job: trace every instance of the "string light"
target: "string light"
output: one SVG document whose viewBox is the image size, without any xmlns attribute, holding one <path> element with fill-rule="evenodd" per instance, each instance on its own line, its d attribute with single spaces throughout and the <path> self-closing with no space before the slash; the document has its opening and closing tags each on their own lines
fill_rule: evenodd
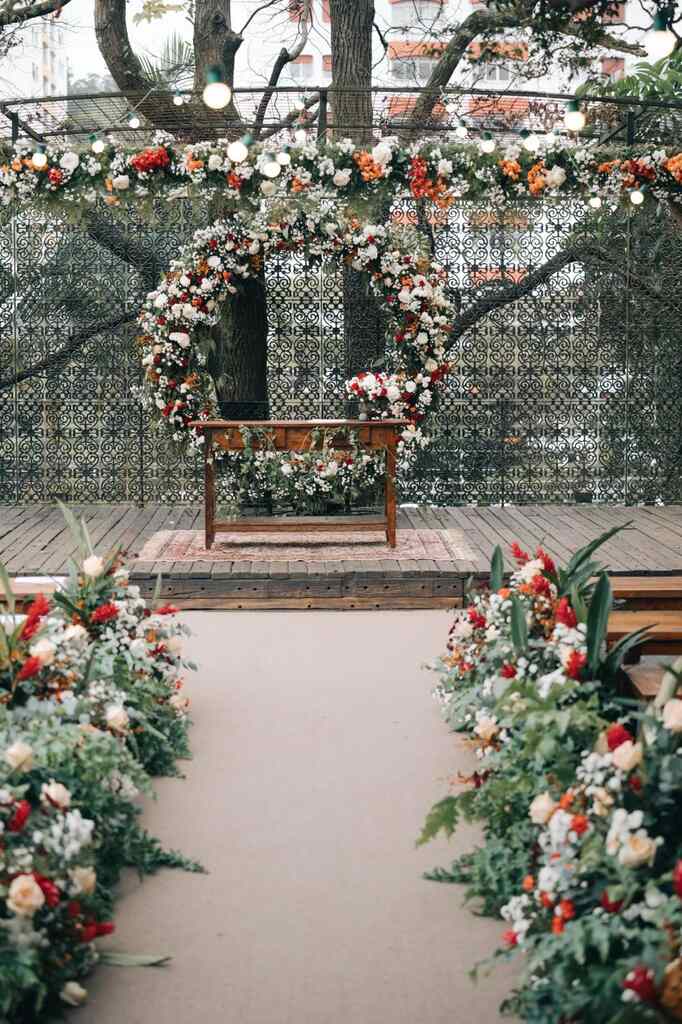
<svg viewBox="0 0 682 1024">
<path fill-rule="evenodd" d="M 234 163 L 239 163 L 244 161 L 248 156 L 248 145 L 247 136 L 243 136 L 241 139 L 231 142 L 227 149 L 228 158 Z"/>
<path fill-rule="evenodd" d="M 232 96 L 232 92 L 230 88 L 223 80 L 223 74 L 221 68 L 217 65 L 213 65 L 208 70 L 206 76 L 206 84 L 202 95 L 203 101 L 209 108 L 217 110 L 223 109 L 230 101 Z"/>
<path fill-rule="evenodd" d="M 90 137 L 91 147 L 92 151 L 96 154 L 101 154 L 105 148 L 105 144 L 103 140 L 94 132 Z"/>
<path fill-rule="evenodd" d="M 521 133 L 523 147 L 529 152 L 534 153 L 539 149 L 540 143 L 539 137 L 536 134 L 524 129 Z"/>
<path fill-rule="evenodd" d="M 586 120 L 584 113 L 580 110 L 579 105 L 577 100 L 570 100 L 567 104 L 564 119 L 566 130 L 578 132 L 584 128 Z"/>
<path fill-rule="evenodd" d="M 669 20 L 663 12 L 659 11 L 655 14 L 650 31 L 645 38 L 647 54 L 652 62 L 656 62 L 670 56 L 676 44 L 676 38 L 669 26 Z"/>
<path fill-rule="evenodd" d="M 630 191 L 630 201 L 633 205 L 637 206 L 641 205 L 644 201 L 645 196 L 643 190 L 639 188 L 636 188 Z"/>
<path fill-rule="evenodd" d="M 466 139 L 468 136 L 468 127 L 463 123 L 459 123 L 456 127 L 454 131 L 455 136 L 461 139 Z"/>
<path fill-rule="evenodd" d="M 175 106 L 179 106 L 183 105 L 184 101 L 183 96 L 179 92 L 175 92 L 172 101 Z"/>
<path fill-rule="evenodd" d="M 281 169 L 281 165 L 274 156 L 269 155 L 265 157 L 263 164 L 262 173 L 269 178 L 276 178 L 280 173 Z"/>
<path fill-rule="evenodd" d="M 32 155 L 32 163 L 35 168 L 44 168 L 47 164 L 48 160 L 45 151 L 45 147 L 42 145 L 38 145 Z"/>
<path fill-rule="evenodd" d="M 594 209 L 598 209 L 602 206 L 602 201 L 600 197 L 596 195 L 592 195 L 588 201 L 589 206 Z"/>
<path fill-rule="evenodd" d="M 136 129 L 140 127 L 141 122 L 139 117 L 136 112 L 132 111 L 128 118 L 128 124 L 131 129 Z"/>
<path fill-rule="evenodd" d="M 288 166 L 291 162 L 291 158 L 288 152 L 282 151 L 277 154 L 275 158 L 279 165 L 284 166 Z"/>
<path fill-rule="evenodd" d="M 494 152 L 495 148 L 495 142 L 490 132 L 484 132 L 480 144 L 481 151 L 486 154 L 490 154 Z"/>
<path fill-rule="evenodd" d="M 307 142 L 307 133 L 305 129 L 300 128 L 294 133 L 295 140 L 298 144 L 303 145 Z"/>
</svg>

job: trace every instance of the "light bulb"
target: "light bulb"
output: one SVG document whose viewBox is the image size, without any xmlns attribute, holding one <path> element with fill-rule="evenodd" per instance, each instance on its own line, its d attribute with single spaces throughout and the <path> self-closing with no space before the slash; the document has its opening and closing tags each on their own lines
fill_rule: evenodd
<svg viewBox="0 0 682 1024">
<path fill-rule="evenodd" d="M 182 95 L 177 92 L 173 96 L 173 104 L 179 107 L 179 106 L 183 105 L 184 100 Z"/>
<path fill-rule="evenodd" d="M 586 120 L 584 113 L 579 108 L 577 100 L 572 100 L 567 103 L 564 118 L 565 126 L 567 130 L 577 132 L 584 128 Z"/>
<path fill-rule="evenodd" d="M 528 152 L 535 153 L 539 149 L 540 143 L 539 137 L 534 133 L 530 133 L 523 139 L 523 146 Z"/>
<path fill-rule="evenodd" d="M 128 118 L 128 124 L 131 129 L 135 129 L 139 128 L 141 123 L 138 114 L 132 111 Z"/>
<path fill-rule="evenodd" d="M 222 72 L 219 66 L 215 65 L 208 69 L 206 77 L 207 83 L 203 91 L 202 97 L 204 102 L 209 108 L 217 110 L 223 109 L 230 101 L 232 96 L 232 92 L 230 88 L 222 79 Z"/>
<path fill-rule="evenodd" d="M 486 154 L 490 154 L 494 152 L 495 148 L 495 141 L 490 133 L 485 133 L 480 143 L 480 148 L 482 152 Z"/>
<path fill-rule="evenodd" d="M 589 206 L 594 209 L 598 209 L 602 206 L 602 201 L 600 197 L 596 195 L 592 195 L 588 201 Z"/>
<path fill-rule="evenodd" d="M 656 62 L 669 56 L 675 47 L 676 43 L 676 37 L 670 29 L 665 16 L 659 11 L 654 17 L 651 30 L 645 38 L 647 54 L 652 62 Z"/>
<path fill-rule="evenodd" d="M 632 204 L 637 206 L 642 204 L 645 198 L 643 193 L 640 189 L 636 188 L 630 192 L 630 200 Z"/>
<path fill-rule="evenodd" d="M 278 153 L 275 158 L 279 165 L 284 166 L 288 166 L 291 162 L 291 158 L 288 152 L 282 152 Z"/>
<path fill-rule="evenodd" d="M 303 145 L 307 142 L 307 133 L 305 129 L 300 128 L 294 133 L 295 140 L 298 144 Z"/>
<path fill-rule="evenodd" d="M 556 145 L 557 141 L 557 137 L 554 132 L 550 132 L 545 135 L 544 140 L 545 145 L 547 148 L 551 148 Z"/>
<path fill-rule="evenodd" d="M 463 124 L 459 124 L 454 131 L 455 136 L 461 139 L 466 139 L 468 136 L 468 128 Z"/>
<path fill-rule="evenodd" d="M 274 157 L 270 156 L 263 162 L 262 173 L 269 178 L 275 178 L 280 174 L 281 166 Z"/>
<path fill-rule="evenodd" d="M 44 168 L 47 164 L 48 160 L 44 150 L 42 147 L 38 147 L 32 155 L 32 162 L 34 167 L 39 168 Z"/>
<path fill-rule="evenodd" d="M 104 141 L 96 135 L 91 135 L 91 148 L 94 153 L 100 154 L 104 151 L 105 145 Z"/>
<path fill-rule="evenodd" d="M 244 162 L 248 155 L 248 148 L 242 140 L 235 140 L 228 145 L 227 152 L 228 158 L 234 163 Z"/>
</svg>

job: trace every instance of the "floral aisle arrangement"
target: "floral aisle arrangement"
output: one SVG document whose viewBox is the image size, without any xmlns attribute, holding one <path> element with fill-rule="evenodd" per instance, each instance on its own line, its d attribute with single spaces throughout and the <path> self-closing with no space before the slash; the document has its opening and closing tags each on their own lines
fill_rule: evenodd
<svg viewBox="0 0 682 1024">
<path fill-rule="evenodd" d="M 607 651 L 604 639 L 612 601 L 608 580 L 591 557 L 609 533 L 575 555 L 566 569 L 558 568 L 540 548 L 533 558 L 516 544 L 512 552 L 518 566 L 505 585 L 500 551 L 495 552 L 489 590 L 476 593 L 452 627 L 446 655 L 438 662 L 442 677 L 436 693 L 447 721 L 466 736 L 480 762 L 470 777 L 458 779 L 461 789 L 433 806 L 420 841 L 424 842 L 442 830 L 451 835 L 461 817 L 482 823 L 484 839 L 478 848 L 428 876 L 436 880 L 462 882 L 484 912 L 505 920 L 498 958 L 523 953 L 526 961 L 518 987 L 503 1008 L 535 1024 L 619 1024 L 682 1019 L 682 835 L 679 824 L 682 805 L 682 700 L 677 698 L 677 671 L 668 672 L 655 706 L 646 709 L 618 695 L 618 672 L 623 655 L 642 638 L 643 630 Z"/>
<path fill-rule="evenodd" d="M 129 583 L 117 552 L 104 560 L 91 551 L 85 529 L 74 524 L 81 541 L 80 563 L 72 565 L 69 584 L 53 601 L 39 595 L 23 616 L 15 616 L 7 573 L 0 569 L 11 611 L 0 624 L 0 1017 L 13 1024 L 46 1019 L 68 1005 L 79 1005 L 88 997 L 81 981 L 99 959 L 94 940 L 113 931 L 113 889 L 124 864 L 146 873 L 164 865 L 199 870 L 198 865 L 164 849 L 140 827 L 137 795 L 151 792 L 150 774 L 177 772 L 176 759 L 187 755 L 187 698 L 180 692 L 181 674 L 190 665 L 181 659 L 181 636 L 185 631 L 169 606 L 152 611 Z M 163 957 L 118 957 L 118 962 L 145 963 L 161 962 Z"/>
</svg>

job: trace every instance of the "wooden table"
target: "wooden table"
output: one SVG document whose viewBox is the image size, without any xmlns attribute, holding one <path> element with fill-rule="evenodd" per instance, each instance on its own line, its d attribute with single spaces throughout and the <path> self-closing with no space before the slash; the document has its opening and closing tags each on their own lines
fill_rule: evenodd
<svg viewBox="0 0 682 1024">
<path fill-rule="evenodd" d="M 210 550 L 217 532 L 293 532 L 297 531 L 336 532 L 363 532 L 380 529 L 385 532 L 388 546 L 396 547 L 396 498 L 395 489 L 396 449 L 400 433 L 407 425 L 407 421 L 399 418 L 369 421 L 345 420 L 279 421 L 229 421 L 225 420 L 193 421 L 188 425 L 203 432 L 206 438 L 204 449 L 205 487 L 205 547 Z M 309 451 L 313 444 L 311 432 L 317 430 L 325 432 L 328 438 L 335 429 L 343 433 L 332 441 L 333 447 L 340 450 L 350 448 L 346 435 L 349 430 L 355 433 L 360 444 L 371 450 L 386 449 L 385 516 L 285 517 L 247 517 L 226 521 L 216 521 L 215 463 L 212 452 L 216 446 L 229 451 L 242 450 L 245 446 L 241 431 L 241 427 L 267 430 L 276 449 L 283 451 Z M 253 448 L 260 446 L 254 437 Z"/>
</svg>

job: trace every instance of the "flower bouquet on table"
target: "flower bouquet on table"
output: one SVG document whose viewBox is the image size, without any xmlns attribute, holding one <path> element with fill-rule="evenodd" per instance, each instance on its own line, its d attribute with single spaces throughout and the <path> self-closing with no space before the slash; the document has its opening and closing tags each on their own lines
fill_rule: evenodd
<svg viewBox="0 0 682 1024">
<path fill-rule="evenodd" d="M 485 912 L 498 913 L 507 896 L 517 890 L 526 871 L 532 828 L 526 809 L 544 784 L 545 772 L 551 770 L 558 784 L 570 784 L 582 749 L 590 748 L 596 735 L 623 710 L 617 702 L 617 682 L 622 656 L 641 638 L 643 630 L 606 651 L 606 629 L 613 598 L 608 579 L 591 556 L 616 531 L 610 531 L 576 553 L 565 568 L 558 568 L 546 552 L 538 548 L 534 558 L 515 544 L 512 549 L 515 568 L 505 583 L 502 552 L 494 553 L 489 589 L 474 592 L 466 609 L 457 618 L 450 633 L 447 654 L 436 664 L 443 676 L 435 694 L 451 727 L 465 734 L 479 762 L 475 772 L 458 778 L 459 792 L 447 796 L 432 808 L 419 841 L 423 843 L 442 830 L 451 835 L 460 818 L 484 822 L 485 842 L 480 848 L 459 858 L 448 871 L 437 869 L 429 878 L 467 883 L 470 896 L 481 900 Z"/>
</svg>

